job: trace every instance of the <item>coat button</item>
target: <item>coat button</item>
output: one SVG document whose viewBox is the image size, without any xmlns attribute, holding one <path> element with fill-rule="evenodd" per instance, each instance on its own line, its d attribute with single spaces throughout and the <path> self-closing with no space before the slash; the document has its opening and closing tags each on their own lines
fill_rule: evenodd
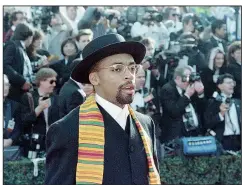
<svg viewBox="0 0 242 185">
<path fill-rule="evenodd" d="M 130 147 L 130 151 L 131 153 L 134 152 L 134 146 L 132 144 Z"/>
</svg>

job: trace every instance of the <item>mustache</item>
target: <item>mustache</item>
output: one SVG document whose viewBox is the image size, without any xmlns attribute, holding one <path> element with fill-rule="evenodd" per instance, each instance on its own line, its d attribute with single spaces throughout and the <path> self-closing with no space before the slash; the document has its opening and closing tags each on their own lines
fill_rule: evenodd
<svg viewBox="0 0 242 185">
<path fill-rule="evenodd" d="M 131 81 L 129 81 L 119 86 L 118 89 L 120 90 L 126 86 L 131 85 L 136 85 Z"/>
</svg>

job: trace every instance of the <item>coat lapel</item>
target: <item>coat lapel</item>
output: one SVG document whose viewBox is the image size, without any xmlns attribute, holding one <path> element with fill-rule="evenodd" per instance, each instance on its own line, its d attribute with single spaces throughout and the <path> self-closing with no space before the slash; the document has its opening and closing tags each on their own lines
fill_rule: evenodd
<svg viewBox="0 0 242 185">
<path fill-rule="evenodd" d="M 238 119 L 240 128 L 241 131 L 241 107 L 240 109 L 241 105 L 240 106 L 241 101 L 239 100 L 235 100 L 235 105 Z"/>
</svg>

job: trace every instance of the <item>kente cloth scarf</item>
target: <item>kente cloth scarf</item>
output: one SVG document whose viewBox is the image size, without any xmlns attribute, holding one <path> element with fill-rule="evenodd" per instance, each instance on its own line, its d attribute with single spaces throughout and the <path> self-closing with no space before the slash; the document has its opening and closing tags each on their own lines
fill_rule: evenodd
<svg viewBox="0 0 242 185">
<path fill-rule="evenodd" d="M 103 117 L 99 109 L 95 100 L 95 95 L 93 92 L 80 107 L 79 116 L 79 135 L 78 158 L 76 174 L 76 184 L 102 184 L 103 177 L 104 163 L 104 151 L 105 139 L 104 135 L 105 131 Z M 151 143 L 150 139 L 134 113 L 129 105 L 129 110 L 130 114 L 135 122 L 142 139 L 147 157 L 148 165 L 149 184 L 161 184 L 159 174 L 156 168 L 151 150 Z"/>
</svg>

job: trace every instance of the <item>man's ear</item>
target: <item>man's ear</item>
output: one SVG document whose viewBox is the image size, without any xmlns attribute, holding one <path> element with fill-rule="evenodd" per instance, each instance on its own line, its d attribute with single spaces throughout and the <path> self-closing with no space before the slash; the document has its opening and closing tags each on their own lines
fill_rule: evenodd
<svg viewBox="0 0 242 185">
<path fill-rule="evenodd" d="M 93 72 L 89 74 L 89 80 L 91 84 L 95 86 L 99 85 L 99 77 L 97 73 L 95 72 Z"/>
</svg>

